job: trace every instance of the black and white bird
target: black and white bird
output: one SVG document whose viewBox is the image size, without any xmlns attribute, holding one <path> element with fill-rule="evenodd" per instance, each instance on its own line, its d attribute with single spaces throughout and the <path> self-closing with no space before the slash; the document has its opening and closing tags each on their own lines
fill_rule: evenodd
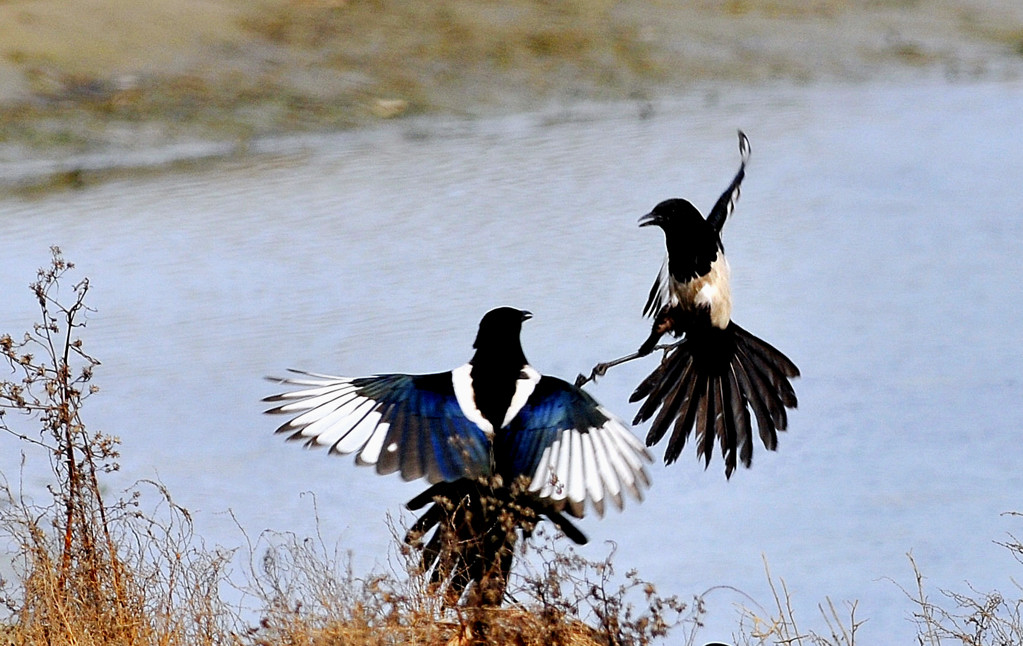
<svg viewBox="0 0 1023 646">
<path fill-rule="evenodd" d="M 688 437 L 696 430 L 697 453 L 709 464 L 716 437 L 725 461 L 726 476 L 730 476 L 738 459 L 748 468 L 752 462 L 753 444 L 750 408 L 755 416 L 761 441 L 769 451 L 777 448 L 777 431 L 787 429 L 787 408 L 795 408 L 798 402 L 790 380 L 800 374 L 795 364 L 776 348 L 745 330 L 730 319 L 732 307 L 729 271 L 720 234 L 739 197 L 751 148 L 746 135 L 739 131 L 740 167 L 728 188 L 721 195 L 705 220 L 691 203 L 683 199 L 664 200 L 640 220 L 640 226 L 659 226 L 664 232 L 667 254 L 644 307 L 644 314 L 655 317 L 650 336 L 640 347 L 640 354 L 651 353 L 665 332 L 682 339 L 667 353 L 659 366 L 636 388 L 629 401 L 644 400 L 632 423 L 637 424 L 653 417 L 646 444 L 652 447 L 673 427 L 663 459 L 669 464 L 678 458 Z"/>
<path fill-rule="evenodd" d="M 601 516 L 608 502 L 620 509 L 626 493 L 640 500 L 649 482 L 644 464 L 651 460 L 644 446 L 624 423 L 581 389 L 555 377 L 545 376 L 529 365 L 520 343 L 521 326 L 531 313 L 504 306 L 487 312 L 480 322 L 471 360 L 452 371 L 422 375 L 388 374 L 355 378 L 300 372 L 279 382 L 300 388 L 264 399 L 279 404 L 265 412 L 295 416 L 277 430 L 311 446 L 322 446 L 337 454 L 355 454 L 356 464 L 374 466 L 377 474 L 399 473 L 404 480 L 426 479 L 432 486 L 407 504 L 411 510 L 431 505 L 405 538 L 423 548 L 422 564 L 437 585 L 449 582 L 446 595 L 454 603 L 475 582 L 473 604 L 500 605 L 517 535 L 529 533 L 541 516 L 553 520 L 573 541 L 585 542 L 585 536 L 562 515 L 562 511 L 581 518 L 588 505 Z M 419 539 L 433 529 L 434 535 L 424 547 Z"/>
<path fill-rule="evenodd" d="M 709 465 L 716 439 L 724 458 L 726 477 L 731 475 L 738 459 L 749 468 L 753 452 L 751 409 L 764 447 L 774 451 L 777 446 L 777 432 L 787 429 L 787 408 L 795 408 L 798 402 L 790 380 L 800 374 L 795 364 L 780 351 L 733 322 L 729 267 L 720 236 L 723 225 L 736 206 L 750 153 L 749 140 L 739 131 L 740 166 L 730 185 L 721 195 L 706 218 L 687 200 L 675 198 L 662 201 L 639 220 L 639 226 L 659 226 L 664 232 L 667 253 L 642 313 L 655 318 L 650 335 L 635 354 L 596 366 L 590 378 L 603 374 L 610 366 L 649 354 L 659 347 L 667 350 L 660 364 L 632 393 L 630 402 L 643 401 L 632 424 L 639 424 L 653 418 L 645 442 L 651 447 L 672 430 L 664 455 L 666 465 L 676 460 L 695 429 L 696 453 Z M 681 339 L 668 347 L 657 345 L 665 333 Z M 577 386 L 589 380 L 580 376 Z"/>
</svg>

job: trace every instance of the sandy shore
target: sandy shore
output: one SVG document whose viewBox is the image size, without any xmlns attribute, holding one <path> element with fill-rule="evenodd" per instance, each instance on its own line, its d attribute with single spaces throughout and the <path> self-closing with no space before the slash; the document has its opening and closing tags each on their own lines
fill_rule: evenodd
<svg viewBox="0 0 1023 646">
<path fill-rule="evenodd" d="M 1023 3 L 1018 0 L 736 0 L 686 3 L 589 0 L 488 2 L 369 0 L 57 0 L 0 0 L 0 162 L 59 160 L 90 153 L 178 146 L 180 157 L 202 150 L 215 154 L 263 137 L 287 133 L 354 127 L 378 120 L 417 114 L 472 115 L 534 109 L 567 101 L 638 99 L 685 93 L 694 83 L 850 82 L 938 75 L 954 79 L 1023 77 Z M 188 148 L 196 140 L 216 144 Z"/>
</svg>

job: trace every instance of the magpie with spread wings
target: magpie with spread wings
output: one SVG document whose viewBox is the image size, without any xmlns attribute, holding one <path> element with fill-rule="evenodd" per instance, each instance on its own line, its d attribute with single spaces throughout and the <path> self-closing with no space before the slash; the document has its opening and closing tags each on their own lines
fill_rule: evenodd
<svg viewBox="0 0 1023 646">
<path fill-rule="evenodd" d="M 708 466 L 717 440 L 724 459 L 726 477 L 730 477 L 739 459 L 747 468 L 751 465 L 753 450 L 751 410 L 763 445 L 771 451 L 777 448 L 777 432 L 787 429 L 787 408 L 795 408 L 798 401 L 790 380 L 800 375 L 797 366 L 778 349 L 739 326 L 731 318 L 732 304 L 729 267 L 721 240 L 722 227 L 736 205 L 751 149 L 746 135 L 739 130 L 740 166 L 730 185 L 719 198 L 705 219 L 689 201 L 677 198 L 662 201 L 639 220 L 639 226 L 657 226 L 663 230 L 667 253 L 642 313 L 655 319 L 650 334 L 636 353 L 596 366 L 588 379 L 580 375 L 577 386 L 605 373 L 609 367 L 664 349 L 665 353 L 658 367 L 640 383 L 630 397 L 631 403 L 643 400 L 632 424 L 637 425 L 653 418 L 646 440 L 647 447 L 655 445 L 671 430 L 664 456 L 666 465 L 675 462 L 695 430 L 696 453 Z M 665 333 L 681 340 L 669 345 L 658 345 Z"/>
<path fill-rule="evenodd" d="M 644 446 L 620 420 L 580 388 L 554 377 L 542 375 L 527 362 L 520 341 L 521 325 L 532 316 L 529 312 L 502 306 L 487 313 L 480 322 L 472 358 L 458 369 L 434 374 L 389 374 L 352 378 L 300 372 L 279 382 L 299 389 L 265 398 L 277 404 L 266 412 L 294 416 L 277 430 L 310 446 L 324 446 L 337 455 L 355 454 L 356 464 L 373 466 L 378 474 L 399 473 L 404 480 L 426 479 L 432 486 L 407 504 L 410 509 L 428 508 L 410 530 L 405 539 L 422 550 L 422 566 L 436 586 L 447 584 L 444 597 L 452 604 L 463 598 L 472 605 L 499 605 L 503 598 L 517 535 L 528 535 L 542 517 L 553 521 L 570 539 L 583 544 L 587 539 L 562 513 L 581 518 L 588 506 L 601 516 L 608 502 L 620 509 L 626 493 L 640 500 L 649 481 L 644 465 L 651 460 Z M 432 530 L 433 535 L 424 546 L 422 538 Z"/>
</svg>

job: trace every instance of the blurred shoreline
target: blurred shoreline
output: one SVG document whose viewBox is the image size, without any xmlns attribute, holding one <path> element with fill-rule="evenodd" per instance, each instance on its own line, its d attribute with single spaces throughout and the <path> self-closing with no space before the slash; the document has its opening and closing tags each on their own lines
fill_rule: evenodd
<svg viewBox="0 0 1023 646">
<path fill-rule="evenodd" d="M 176 163 L 259 152 L 262 142 L 288 135 L 344 130 L 422 114 L 462 118 L 544 110 L 593 101 L 641 105 L 725 85 L 903 82 L 942 79 L 958 82 L 1023 79 L 1023 4 L 1015 0 L 875 0 L 870 2 L 781 0 L 677 3 L 632 3 L 595 0 L 407 3 L 394 0 L 218 0 L 151 0 L 143 4 L 126 0 L 7 0 L 0 9 L 0 188 L 79 184 L 85 174 L 120 168 L 157 168 Z"/>
</svg>

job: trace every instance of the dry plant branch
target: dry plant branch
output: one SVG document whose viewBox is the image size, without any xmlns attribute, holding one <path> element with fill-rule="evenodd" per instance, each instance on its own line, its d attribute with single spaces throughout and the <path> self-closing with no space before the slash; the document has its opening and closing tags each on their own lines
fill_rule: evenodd
<svg viewBox="0 0 1023 646">
<path fill-rule="evenodd" d="M 916 606 L 913 617 L 917 625 L 918 643 L 922 646 L 940 646 L 945 643 L 967 646 L 1005 646 L 1023 643 L 1023 597 L 1019 596 L 1020 585 L 1016 584 L 1017 592 L 1014 598 L 1008 598 L 998 591 L 982 592 L 969 585 L 969 593 L 940 590 L 941 595 L 953 604 L 950 608 L 931 600 L 926 593 L 923 576 L 914 556 L 910 552 L 907 556 L 914 574 L 915 587 L 912 593 L 900 585 L 900 589 Z M 1018 562 L 1023 546 L 1013 539 L 1006 543 L 1000 543 L 1010 550 Z"/>
<path fill-rule="evenodd" d="M 60 292 L 74 266 L 53 246 L 50 265 L 40 270 L 30 288 L 39 307 L 40 320 L 17 342 L 8 334 L 0 335 L 0 353 L 10 366 L 12 376 L 0 381 L 0 429 L 17 440 L 47 449 L 52 477 L 47 486 L 49 502 L 35 503 L 21 490 L 15 495 L 6 479 L 0 476 L 0 544 L 10 549 L 17 582 L 0 584 L 0 597 L 10 614 L 13 639 L 19 644 L 90 645 L 109 644 L 207 644 L 228 643 L 232 615 L 221 602 L 218 588 L 225 577 L 228 551 L 208 551 L 194 543 L 190 515 L 174 503 L 163 486 L 151 482 L 158 495 L 156 509 L 140 510 L 142 492 L 138 485 L 111 502 L 104 497 L 101 477 L 117 468 L 119 440 L 88 428 L 82 416 L 82 404 L 99 389 L 91 383 L 98 361 L 89 355 L 78 335 L 86 325 L 88 278 L 74 283 L 69 294 Z"/>
<path fill-rule="evenodd" d="M 741 607 L 740 636 L 743 644 L 760 646 L 770 644 L 785 646 L 793 645 L 800 646 L 807 644 L 815 646 L 855 646 L 857 631 L 864 622 L 856 619 L 857 602 L 849 603 L 849 615 L 847 619 L 842 617 L 831 599 L 826 596 L 824 604 L 818 604 L 818 608 L 827 628 L 827 633 L 823 635 L 814 631 L 804 632 L 798 627 L 790 593 L 783 579 L 779 579 L 776 585 L 765 556 L 764 561 L 765 574 L 772 594 L 775 611 L 764 611 L 764 616 L 745 607 Z"/>
<path fill-rule="evenodd" d="M 39 444 L 50 449 L 53 480 L 50 490 L 61 513 L 52 519 L 61 537 L 61 547 L 56 566 L 51 562 L 46 533 L 40 525 L 41 516 L 23 518 L 29 525 L 27 550 L 33 554 L 35 575 L 56 567 L 56 579 L 45 597 L 61 601 L 69 600 L 120 621 L 137 621 L 128 584 L 121 579 L 124 568 L 111 535 L 108 512 L 96 474 L 117 469 L 116 439 L 88 431 L 81 417 L 82 403 L 99 389 L 91 383 L 94 368 L 100 363 L 85 352 L 77 333 L 83 326 L 89 282 L 85 278 L 73 285 L 68 303 L 60 298 L 60 283 L 75 266 L 64 259 L 58 247 L 52 247 L 50 267 L 40 269 L 30 288 L 38 302 L 40 319 L 18 343 L 8 335 L 0 336 L 0 352 L 20 379 L 0 381 L 0 427 L 20 438 L 29 434 L 12 432 L 6 412 L 18 412 L 39 426 Z M 45 613 L 57 626 L 68 624 L 66 609 L 53 603 L 22 609 L 23 614 L 30 611 Z"/>
</svg>

